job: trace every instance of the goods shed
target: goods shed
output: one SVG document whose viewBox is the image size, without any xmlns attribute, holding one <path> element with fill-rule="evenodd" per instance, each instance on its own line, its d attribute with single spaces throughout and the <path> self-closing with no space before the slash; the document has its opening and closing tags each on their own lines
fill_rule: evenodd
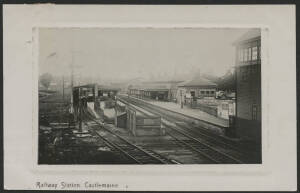
<svg viewBox="0 0 300 193">
<path fill-rule="evenodd" d="M 150 82 L 143 82 L 139 84 L 129 86 L 128 89 L 128 94 L 139 98 L 146 98 L 154 100 L 167 101 L 174 101 L 176 98 L 177 88 L 177 84 L 183 81 L 152 81 Z"/>
</svg>

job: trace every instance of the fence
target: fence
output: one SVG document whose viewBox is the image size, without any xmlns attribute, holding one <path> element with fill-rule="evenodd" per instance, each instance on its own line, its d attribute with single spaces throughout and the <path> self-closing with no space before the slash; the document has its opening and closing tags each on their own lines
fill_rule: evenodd
<svg viewBox="0 0 300 193">
<path fill-rule="evenodd" d="M 235 114 L 235 103 L 234 101 L 226 100 L 198 100 L 193 102 L 191 106 L 193 108 L 199 109 L 202 111 L 212 115 L 218 117 L 225 119 L 229 119 L 229 116 L 234 116 Z"/>
<path fill-rule="evenodd" d="M 160 116 L 148 115 L 145 114 L 138 109 L 134 107 L 134 106 L 127 103 L 123 106 L 122 106 L 117 102 L 115 107 L 116 113 L 115 125 L 118 126 L 123 125 L 135 136 L 152 136 L 164 134 L 161 126 L 161 118 Z M 118 117 L 117 113 L 121 113 L 120 112 L 124 112 L 122 115 L 122 113 Z"/>
<path fill-rule="evenodd" d="M 213 106 L 208 106 L 200 104 L 197 104 L 195 108 L 200 109 L 202 111 L 217 117 L 218 115 L 218 108 Z"/>
</svg>

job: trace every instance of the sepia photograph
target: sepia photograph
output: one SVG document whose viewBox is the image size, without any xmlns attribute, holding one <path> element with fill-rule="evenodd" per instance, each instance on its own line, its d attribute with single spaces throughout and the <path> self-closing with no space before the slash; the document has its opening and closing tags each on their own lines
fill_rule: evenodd
<svg viewBox="0 0 300 193">
<path fill-rule="evenodd" d="M 262 141 L 261 69 L 261 28 L 255 28 L 70 28 L 45 28 L 38 28 L 38 70 L 39 74 L 38 89 L 38 165 L 77 164 L 245 164 L 262 164 Z"/>
<path fill-rule="evenodd" d="M 3 140 L 4 190 L 120 191 L 297 191 L 297 171 L 296 46 L 295 5 L 104 5 L 38 4 L 14 5 L 3 5 Z"/>
</svg>

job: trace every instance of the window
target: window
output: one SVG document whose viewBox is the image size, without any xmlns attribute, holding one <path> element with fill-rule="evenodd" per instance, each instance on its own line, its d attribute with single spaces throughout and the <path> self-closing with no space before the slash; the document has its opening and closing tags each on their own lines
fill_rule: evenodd
<svg viewBox="0 0 300 193">
<path fill-rule="evenodd" d="M 242 62 L 243 60 L 243 49 L 240 49 L 239 52 L 239 61 Z"/>
<path fill-rule="evenodd" d="M 256 104 L 253 104 L 252 107 L 252 120 L 257 120 L 257 114 L 258 108 Z"/>
<path fill-rule="evenodd" d="M 206 94 L 209 95 L 209 91 L 206 91 Z"/>
<path fill-rule="evenodd" d="M 245 68 L 241 69 L 241 75 L 242 73 L 241 77 L 242 75 L 241 79 L 242 77 L 242 81 L 246 81 L 248 78 L 249 71 L 248 67 L 243 67 Z"/>
<path fill-rule="evenodd" d="M 195 97 L 195 91 L 192 91 L 190 92 L 192 97 Z"/>
<path fill-rule="evenodd" d="M 257 50 L 257 46 L 253 47 L 252 48 L 252 60 L 257 60 L 257 53 L 258 55 Z"/>
<path fill-rule="evenodd" d="M 205 91 L 200 91 L 200 94 L 203 95 L 205 94 Z"/>
<path fill-rule="evenodd" d="M 248 50 L 248 61 L 251 61 L 251 47 L 249 47 Z"/>
<path fill-rule="evenodd" d="M 212 95 L 216 93 L 213 91 L 210 92 Z"/>
<path fill-rule="evenodd" d="M 248 59 L 248 53 L 247 49 L 242 50 L 244 51 L 243 57 L 243 61 L 246 62 Z"/>
<path fill-rule="evenodd" d="M 257 73 L 257 66 L 253 66 L 252 69 L 252 74 L 256 75 Z"/>
</svg>

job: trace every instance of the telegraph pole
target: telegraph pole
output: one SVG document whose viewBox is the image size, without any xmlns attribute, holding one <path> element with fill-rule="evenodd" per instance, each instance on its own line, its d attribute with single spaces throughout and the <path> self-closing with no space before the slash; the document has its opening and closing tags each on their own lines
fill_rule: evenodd
<svg viewBox="0 0 300 193">
<path fill-rule="evenodd" d="M 64 76 L 63 74 L 62 81 L 62 88 L 63 100 L 63 104 L 64 102 Z"/>
<path fill-rule="evenodd" d="M 72 52 L 71 59 L 71 65 L 70 63 L 71 71 L 71 91 L 70 95 L 71 93 L 70 101 L 69 116 L 69 129 L 71 124 L 71 123 L 76 120 L 73 119 L 75 118 L 74 114 L 73 99 L 73 54 Z"/>
<path fill-rule="evenodd" d="M 73 75 L 74 77 L 73 73 L 74 75 L 73 68 L 73 51 L 72 53 L 71 68 L 71 112 L 73 112 Z"/>
<path fill-rule="evenodd" d="M 60 114 L 60 124 L 62 121 L 62 117 L 63 111 L 62 113 L 64 106 L 64 76 L 63 74 L 62 81 L 62 102 L 60 106 L 61 107 Z"/>
<path fill-rule="evenodd" d="M 83 100 L 82 102 L 83 98 L 81 96 L 81 87 L 80 89 L 81 81 L 80 83 L 81 79 L 80 81 L 81 77 L 81 75 L 79 72 L 79 79 L 78 83 L 79 89 L 79 132 L 82 132 L 82 109 L 83 103 L 82 105 Z"/>
<path fill-rule="evenodd" d="M 81 92 L 80 93 L 81 89 L 79 86 L 79 132 L 82 132 L 82 105 Z"/>
<path fill-rule="evenodd" d="M 70 113 L 74 114 L 74 119 L 76 122 L 79 121 L 79 130 L 83 129 L 82 128 L 81 119 L 82 112 L 81 105 L 80 91 L 80 87 L 79 86 L 78 89 L 78 104 L 76 104 L 76 108 L 74 108 L 74 97 L 73 93 L 74 85 L 74 68 L 77 67 L 82 67 L 80 66 L 75 66 L 74 63 L 74 53 L 78 52 L 79 51 L 72 50 L 71 53 L 71 65 L 70 63 L 71 71 L 71 102 Z M 77 95 L 75 96 L 76 98 L 77 96 Z M 80 86 L 80 82 L 79 85 Z"/>
</svg>

